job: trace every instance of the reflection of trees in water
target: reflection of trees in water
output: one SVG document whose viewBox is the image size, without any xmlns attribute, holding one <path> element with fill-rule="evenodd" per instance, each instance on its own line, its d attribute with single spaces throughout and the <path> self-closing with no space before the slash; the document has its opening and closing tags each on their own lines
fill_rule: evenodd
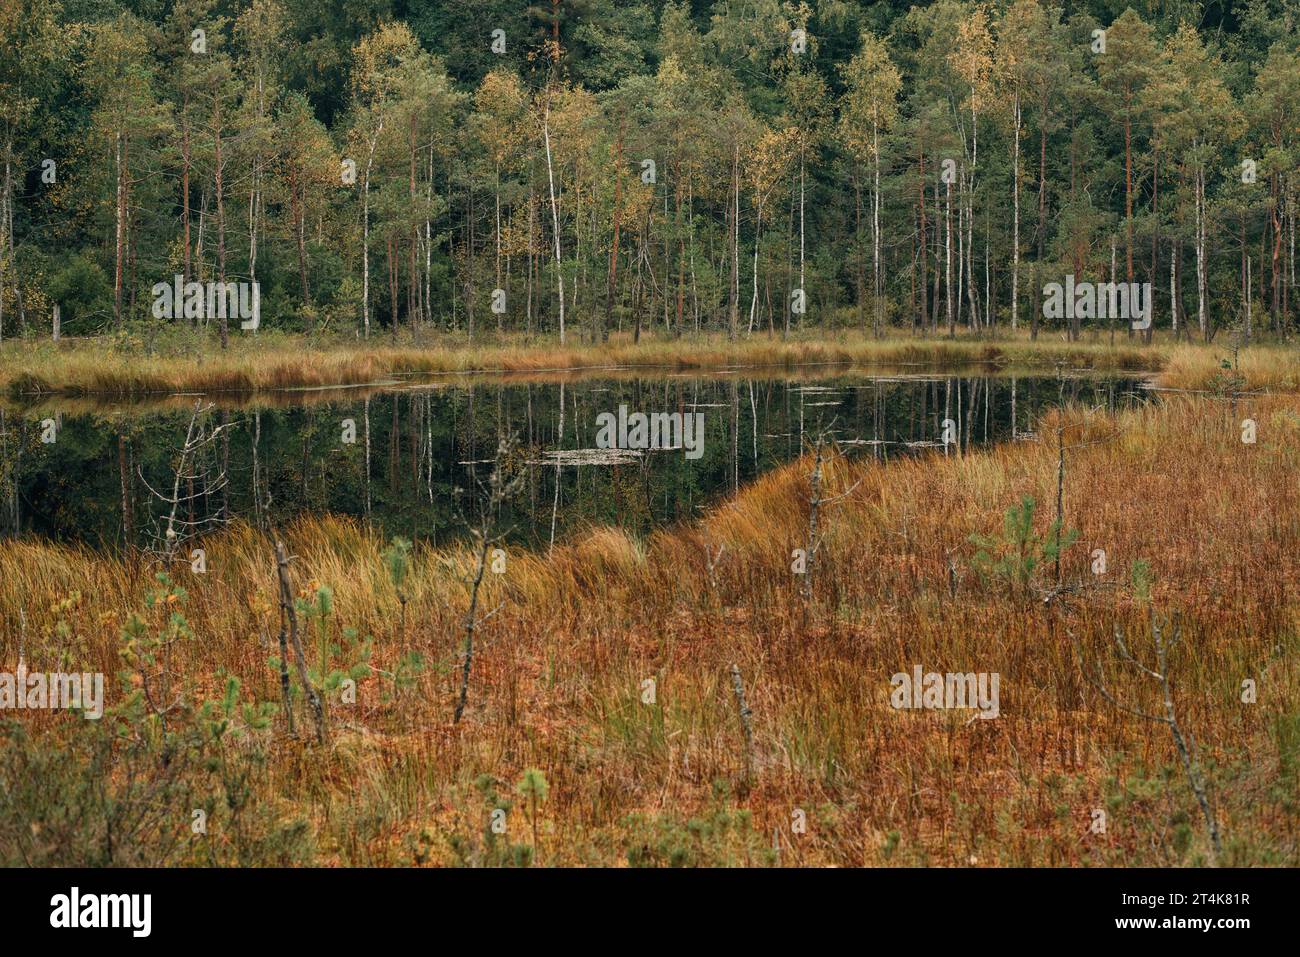
<svg viewBox="0 0 1300 957">
<path fill-rule="evenodd" d="M 939 454 L 963 454 L 985 443 L 1032 437 L 1034 418 L 1059 398 L 1057 378 L 901 376 L 824 378 L 814 382 L 672 375 L 656 379 L 422 387 L 313 401 L 305 406 L 222 410 L 225 440 L 204 453 L 228 480 L 217 500 L 196 502 L 204 509 L 266 528 L 309 513 L 332 512 L 373 520 L 385 534 L 441 542 L 460 535 L 454 518 L 502 435 L 519 435 L 518 466 L 525 474 L 523 493 L 500 508 L 514 540 L 541 547 L 586 524 L 618 524 L 637 532 L 695 516 L 699 508 L 730 493 L 764 471 L 798 456 L 809 435 L 826 431 L 845 454 L 885 460 L 939 443 L 943 419 L 953 419 L 956 440 Z M 147 489 L 174 476 L 175 450 L 184 440 L 190 410 L 126 408 L 63 415 L 55 444 L 39 442 L 41 418 L 55 414 L 43 409 L 36 417 L 0 412 L 0 529 L 118 546 L 126 533 L 137 546 L 161 516 Z M 704 413 L 703 457 L 688 461 L 682 450 L 596 450 L 596 417 L 624 405 L 632 412 Z M 1066 378 L 1064 399 L 1109 408 L 1131 401 L 1133 380 Z"/>
</svg>

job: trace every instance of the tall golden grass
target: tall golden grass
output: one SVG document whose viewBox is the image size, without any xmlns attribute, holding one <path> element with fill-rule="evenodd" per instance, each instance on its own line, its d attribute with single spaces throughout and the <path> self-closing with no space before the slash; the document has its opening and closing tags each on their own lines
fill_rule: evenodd
<svg viewBox="0 0 1300 957">
<path fill-rule="evenodd" d="M 1230 347 L 1176 344 L 1158 340 L 1152 345 L 1109 345 L 1100 339 L 1072 344 L 1056 336 L 991 340 L 967 336 L 950 339 L 872 339 L 847 332 L 825 338 L 770 339 L 765 337 L 734 341 L 712 335 L 680 339 L 648 337 L 637 345 L 621 335 L 602 345 L 578 343 L 563 346 L 519 338 L 472 346 L 461 337 L 399 338 L 387 343 L 326 342 L 300 336 L 267 334 L 255 341 L 239 340 L 226 352 L 192 345 L 147 353 L 116 348 L 110 342 L 93 340 L 52 343 L 10 342 L 0 347 L 0 392 L 125 396 L 193 391 L 247 394 L 277 390 L 359 385 L 407 377 L 472 372 L 506 372 L 538 375 L 563 370 L 773 368 L 831 364 L 844 367 L 917 365 L 929 368 L 955 368 L 975 364 L 1049 371 L 1058 365 L 1102 371 L 1162 372 L 1161 384 L 1171 388 L 1207 389 Z M 1295 391 L 1299 361 L 1294 347 L 1254 346 L 1240 354 L 1244 388 Z"/>
<path fill-rule="evenodd" d="M 1072 407 L 1044 418 L 1037 439 L 958 456 L 935 453 L 883 463 L 832 458 L 826 465 L 825 493 L 853 492 L 823 511 L 811 606 L 805 606 L 789 558 L 808 538 L 809 459 L 768 473 L 696 522 L 637 539 L 616 528 L 597 528 L 547 553 L 511 550 L 505 575 L 488 575 L 479 607 L 500 610 L 480 628 L 466 720 L 451 724 L 471 553 L 461 547 L 418 550 L 406 585 L 407 631 L 400 632 L 398 594 L 379 557 L 385 543 L 363 524 L 332 517 L 307 517 L 284 530 L 298 587 L 331 586 L 337 620 L 375 638 L 375 668 L 391 673 L 403 648 L 420 650 L 430 666 L 413 691 L 388 695 L 382 673 L 363 681 L 355 707 L 332 706 L 328 747 L 288 740 L 277 718 L 275 755 L 254 788 L 265 805 L 309 816 L 319 863 L 390 864 L 464 861 L 466 846 L 482 847 L 492 794 L 507 793 L 526 768 L 541 768 L 550 783 L 536 859 L 549 864 L 655 863 L 845 865 L 1153 865 L 1206 862 L 1209 854 L 1167 730 L 1112 708 L 1082 676 L 1077 656 L 1104 663 L 1118 697 L 1151 708 L 1154 687 L 1118 666 L 1112 633 L 1122 627 L 1134 649 L 1150 648 L 1146 609 L 1128 582 L 1134 561 L 1151 563 L 1154 607 L 1185 622 L 1172 674 L 1180 720 L 1196 737 L 1225 839 L 1225 864 L 1297 864 L 1296 741 L 1279 730 L 1300 721 L 1296 583 L 1300 552 L 1300 400 L 1250 395 L 1231 404 L 1199 396 L 1174 396 L 1113 415 Z M 20 608 L 25 612 L 27 667 L 53 669 L 59 654 L 112 674 L 125 614 L 142 607 L 150 569 L 74 546 L 11 540 L 0 544 L 0 661 L 13 668 Z M 206 540 L 208 575 L 174 571 L 190 593 L 183 610 L 195 631 L 177 666 L 214 694 L 219 671 L 237 675 L 255 698 L 278 701 L 277 675 L 267 664 L 278 628 L 271 540 L 242 525 Z M 1066 452 L 1064 519 L 1080 536 L 1064 559 L 1060 594 L 1050 568 L 1037 571 L 1037 591 L 1022 595 L 974 573 L 970 535 L 998 532 L 1008 506 L 1033 495 L 1038 533 L 1048 529 L 1056 496 L 1058 424 Z M 1001 718 L 971 721 L 971 713 L 893 711 L 888 678 L 917 666 L 933 671 L 1001 674 Z M 754 771 L 750 779 L 728 673 L 738 665 L 754 717 Z M 31 714 L 23 718 L 45 736 L 73 734 L 77 717 Z M 1258 442 L 1242 443 L 1237 418 L 1258 422 Z M 1241 703 L 1242 680 L 1258 682 L 1258 703 Z M 1091 552 L 1106 549 L 1108 573 L 1093 575 Z M 1096 808 L 1109 815 L 1105 834 L 1090 832 Z M 532 841 L 515 815 L 512 839 Z M 641 700 L 652 677 L 656 702 Z"/>
</svg>

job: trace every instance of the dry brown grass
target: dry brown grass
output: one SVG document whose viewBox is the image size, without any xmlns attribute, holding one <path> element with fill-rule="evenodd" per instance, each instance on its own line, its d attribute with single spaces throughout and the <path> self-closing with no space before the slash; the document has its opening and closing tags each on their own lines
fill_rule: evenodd
<svg viewBox="0 0 1300 957">
<path fill-rule="evenodd" d="M 1300 564 L 1300 401 L 1282 396 L 1244 397 L 1238 412 L 1259 422 L 1258 444 L 1244 445 L 1226 402 L 1178 396 L 1111 416 L 1074 408 L 1063 412 L 1067 444 L 1092 441 L 1067 457 L 1066 522 L 1081 533 L 1065 560 L 1064 579 L 1087 586 L 1050 603 L 981 581 L 970 568 L 970 534 L 999 531 L 1004 511 L 1026 493 L 1039 501 L 1038 530 L 1055 495 L 1056 453 L 1050 442 L 1023 442 L 963 456 L 934 454 L 882 464 L 831 460 L 826 490 L 857 489 L 826 512 L 812 607 L 805 611 L 788 561 L 807 535 L 807 460 L 768 473 L 698 522 L 635 540 L 618 529 L 600 528 L 548 554 L 513 552 L 505 576 L 489 576 L 483 608 L 503 607 L 483 628 L 466 721 L 451 725 L 468 556 L 461 548 L 419 552 L 408 583 L 410 644 L 437 666 L 404 696 L 386 696 L 382 677 L 364 680 L 356 708 L 333 707 L 331 745 L 323 750 L 285 739 L 277 722 L 273 759 L 257 786 L 259 801 L 309 815 L 321 863 L 390 864 L 486 857 L 485 823 L 492 805 L 474 783 L 508 796 L 525 768 L 539 767 L 550 781 L 539 854 L 542 863 L 768 863 L 775 829 L 785 864 L 1160 864 L 1205 860 L 1205 841 L 1180 772 L 1166 730 L 1115 711 L 1081 677 L 1069 636 L 1116 674 L 1111 633 L 1117 624 L 1144 646 L 1146 614 L 1126 579 L 1133 560 L 1151 562 L 1156 608 L 1184 616 L 1185 643 L 1173 670 L 1178 705 L 1208 764 L 1231 863 L 1300 864 L 1294 784 L 1277 722 L 1296 721 L 1300 682 L 1295 663 L 1300 613 L 1294 585 Z M 74 547 L 32 542 L 0 542 L 0 660 L 13 667 L 19 606 L 27 610 L 29 667 L 52 666 L 60 651 L 112 674 L 124 615 L 143 606 L 146 570 Z M 243 526 L 206 541 L 209 575 L 179 574 L 190 594 L 183 610 L 195 630 L 181 669 L 212 694 L 218 669 L 236 674 L 257 699 L 277 701 L 276 676 L 266 663 L 277 628 L 269 540 Z M 391 671 L 398 655 L 397 596 L 377 556 L 383 544 L 362 524 L 314 517 L 286 529 L 298 582 L 332 586 L 337 620 L 376 637 L 376 667 Z M 926 670 L 999 672 L 1002 717 L 984 722 L 964 713 L 891 710 L 889 676 L 919 664 Z M 732 661 L 740 666 L 754 714 L 755 779 L 745 782 L 741 734 L 726 672 Z M 60 735 L 80 719 L 36 714 L 23 718 L 41 733 Z M 1151 688 L 1116 676 L 1116 692 L 1149 705 Z M 1089 573 L 1089 551 L 1105 547 L 1110 571 L 1100 582 Z M 1110 814 L 1106 835 L 1087 832 L 1094 807 Z M 1258 704 L 1239 702 L 1242 679 L 1259 681 Z M 640 683 L 656 678 L 657 704 L 641 704 Z M 726 546 L 711 583 L 705 551 Z M 793 810 L 807 812 L 808 833 L 791 834 Z M 531 841 L 516 808 L 510 840 Z M 58 613 L 53 606 L 75 592 L 75 607 Z M 72 626 L 68 638 L 53 638 L 60 618 Z"/>
<path fill-rule="evenodd" d="M 823 339 L 812 337 L 785 341 L 760 337 L 734 342 L 716 336 L 676 339 L 648 337 L 635 346 L 626 336 L 614 336 L 608 344 L 597 346 L 576 342 L 564 347 L 545 342 L 514 340 L 470 346 L 462 337 L 402 338 L 389 343 L 324 342 L 297 336 L 267 334 L 256 340 L 238 340 L 226 354 L 197 342 L 173 343 L 151 355 L 118 349 L 107 341 L 71 341 L 59 344 L 10 341 L 0 348 L 0 392 L 76 395 L 153 395 L 189 391 L 253 394 L 276 390 L 348 386 L 453 373 L 488 372 L 541 375 L 561 370 L 671 369 L 678 370 L 731 368 L 782 369 L 829 364 L 846 367 L 919 365 L 930 369 L 972 366 L 1050 371 L 1058 365 L 1099 371 L 1162 372 L 1161 384 L 1171 388 L 1207 389 L 1229 347 L 1177 345 L 1159 339 L 1151 346 L 1132 344 L 1107 345 L 1101 338 L 1076 344 L 1048 334 L 1033 342 L 1022 336 L 993 341 L 965 336 L 954 339 L 871 339 L 848 333 Z M 1240 355 L 1247 389 L 1296 391 L 1299 362 L 1294 347 L 1255 346 Z"/>
<path fill-rule="evenodd" d="M 1236 370 L 1222 368 L 1225 362 L 1231 362 L 1230 357 L 1208 347 L 1181 345 L 1170 351 L 1158 383 L 1165 388 L 1191 390 L 1215 390 L 1219 383 L 1235 374 L 1242 378 L 1242 389 L 1290 393 L 1300 392 L 1300 350 L 1282 347 L 1254 348 L 1242 351 L 1237 358 Z"/>
<path fill-rule="evenodd" d="M 706 340 L 687 349 L 683 343 L 646 343 L 634 349 L 624 345 L 557 347 L 362 347 L 352 346 L 305 350 L 294 346 L 255 350 L 245 347 L 228 354 L 198 358 L 177 357 L 151 358 L 77 349 L 69 351 L 33 350 L 18 361 L 4 363 L 0 384 L 26 392 L 61 392 L 71 394 L 156 394 L 186 390 L 212 392 L 251 393 L 281 389 L 368 384 L 402 377 L 485 371 L 539 373 L 568 370 L 654 367 L 676 369 L 723 367 L 743 359 L 749 364 L 778 366 L 824 362 L 849 363 L 853 358 L 848 350 L 814 343 L 785 346 L 760 344 L 741 350 Z"/>
</svg>

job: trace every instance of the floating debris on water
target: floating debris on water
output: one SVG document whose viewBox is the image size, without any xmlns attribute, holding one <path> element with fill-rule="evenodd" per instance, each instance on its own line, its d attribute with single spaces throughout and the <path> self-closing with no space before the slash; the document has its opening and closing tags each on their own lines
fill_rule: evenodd
<svg viewBox="0 0 1300 957">
<path fill-rule="evenodd" d="M 610 465 L 630 464 L 643 458 L 644 452 L 638 449 L 598 448 L 558 450 L 544 452 L 541 459 L 528 460 L 528 464 L 553 466 Z M 672 449 L 657 449 L 654 451 L 669 451 Z"/>
</svg>

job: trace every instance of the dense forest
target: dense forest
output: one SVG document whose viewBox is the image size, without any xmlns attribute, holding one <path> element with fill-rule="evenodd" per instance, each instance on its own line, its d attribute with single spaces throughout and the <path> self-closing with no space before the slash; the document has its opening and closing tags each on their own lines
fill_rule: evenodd
<svg viewBox="0 0 1300 957">
<path fill-rule="evenodd" d="M 56 309 L 63 334 L 152 338 L 166 325 L 195 327 L 217 340 L 258 334 L 199 310 L 157 320 L 157 284 L 257 282 L 261 328 L 359 337 L 452 330 L 472 338 L 508 333 L 601 340 L 611 333 L 786 335 L 798 329 L 932 332 L 1056 329 L 1076 340 L 1086 331 L 1135 334 L 1121 318 L 1044 318 L 1044 286 L 1066 280 L 1152 284 L 1154 327 L 1205 341 L 1227 327 L 1240 336 L 1285 333 L 1294 323 L 1297 165 L 1300 160 L 1300 3 L 1295 0 L 1170 0 L 855 2 L 561 0 L 418 2 L 0 0 L 0 337 L 48 337 Z"/>
</svg>

